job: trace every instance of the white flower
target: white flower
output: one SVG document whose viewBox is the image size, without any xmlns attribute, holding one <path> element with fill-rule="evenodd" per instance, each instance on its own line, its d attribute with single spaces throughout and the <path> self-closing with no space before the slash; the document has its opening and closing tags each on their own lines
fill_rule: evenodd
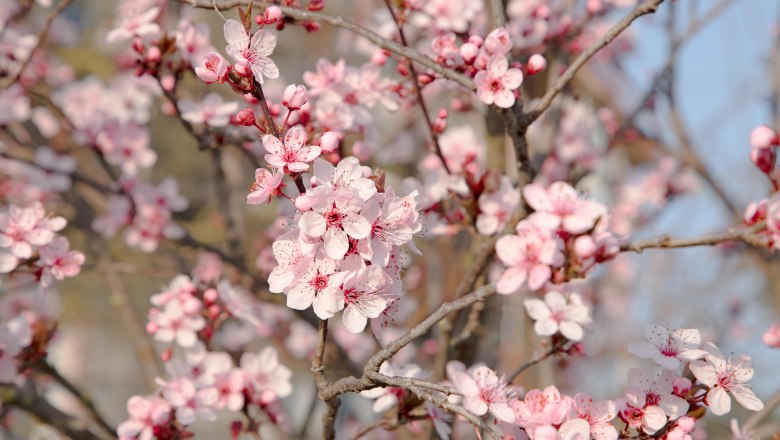
<svg viewBox="0 0 780 440">
<path fill-rule="evenodd" d="M 572 341 L 580 341 L 583 336 L 583 325 L 590 323 L 590 311 L 578 294 L 571 294 L 567 300 L 560 292 L 552 291 L 545 295 L 544 301 L 537 299 L 526 300 L 524 304 L 529 316 L 536 321 L 534 328 L 537 334 L 541 336 L 550 336 L 560 331 L 563 336 Z"/>
<path fill-rule="evenodd" d="M 732 394 L 739 404 L 749 410 L 758 411 L 764 409 L 764 404 L 759 400 L 746 382 L 753 378 L 754 371 L 751 366 L 751 360 L 749 356 L 743 355 L 736 359 L 731 357 L 725 358 L 721 351 L 712 343 L 706 343 L 704 349 L 708 353 L 704 360 L 692 362 L 690 368 L 696 378 L 710 389 L 707 395 L 707 403 L 715 415 L 722 415 L 728 413 L 731 408 L 731 400 L 728 393 Z"/>
<path fill-rule="evenodd" d="M 648 325 L 645 334 L 649 341 L 638 342 L 629 344 L 627 351 L 643 359 L 652 359 L 659 365 L 668 370 L 674 370 L 680 365 L 681 361 L 693 361 L 703 358 L 707 353 L 699 349 L 701 342 L 701 337 L 699 331 L 695 329 L 669 329 L 655 325 Z"/>
<path fill-rule="evenodd" d="M 276 36 L 271 32 L 264 30 L 260 30 L 255 33 L 250 40 L 248 33 L 242 24 L 236 20 L 228 19 L 224 26 L 224 33 L 227 43 L 226 52 L 239 63 L 242 63 L 251 68 L 257 82 L 263 84 L 263 76 L 272 79 L 278 78 L 279 74 L 278 68 L 269 56 L 273 51 L 277 42 Z"/>
</svg>

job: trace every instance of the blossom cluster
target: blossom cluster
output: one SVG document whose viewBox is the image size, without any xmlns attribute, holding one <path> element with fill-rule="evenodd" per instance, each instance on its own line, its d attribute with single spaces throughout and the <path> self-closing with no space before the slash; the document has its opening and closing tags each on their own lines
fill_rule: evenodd
<svg viewBox="0 0 780 440">
<path fill-rule="evenodd" d="M 197 420 L 215 421 L 219 410 L 236 412 L 245 411 L 252 421 L 262 413 L 272 423 L 285 427 L 285 416 L 279 400 L 292 394 L 292 371 L 280 362 L 278 352 L 270 345 L 256 352 L 245 347 L 255 336 L 267 337 L 271 335 L 276 321 L 290 319 L 269 305 L 262 305 L 245 291 L 222 278 L 222 262 L 215 254 L 202 254 L 191 276 L 183 275 L 176 276 L 163 291 L 152 296 L 147 331 L 158 341 L 170 346 L 162 355 L 169 378 L 157 380 L 160 389 L 153 396 L 132 396 L 127 403 L 129 418 L 118 427 L 120 439 L 167 438 L 166 435 L 186 435 L 188 426 Z M 256 428 L 238 420 L 232 425 L 235 433 Z M 250 334 L 246 338 L 235 326 L 245 326 Z M 242 352 L 236 363 L 229 352 L 237 350 Z M 225 351 L 215 349 L 219 344 Z"/>
<path fill-rule="evenodd" d="M 379 190 L 368 169 L 361 166 L 355 157 L 347 157 L 334 166 L 321 158 L 314 161 L 311 186 L 295 200 L 296 212 L 289 231 L 273 243 L 273 250 L 277 263 L 269 277 L 270 292 L 286 293 L 288 306 L 294 309 L 305 310 L 311 306 L 320 319 L 327 319 L 344 309 L 343 320 L 347 329 L 356 333 L 364 329 L 369 319 L 378 318 L 388 319 L 394 304 L 403 292 L 400 277 L 402 262 L 401 246 L 408 245 L 414 250 L 412 239 L 422 228 L 416 209 L 415 194 L 399 197 L 389 188 Z"/>
<path fill-rule="evenodd" d="M 749 356 L 725 357 L 711 341 L 702 346 L 700 332 L 694 329 L 673 329 L 652 325 L 646 328 L 647 341 L 629 344 L 628 351 L 643 359 L 651 359 L 660 367 L 634 367 L 628 371 L 628 381 L 623 398 L 595 401 L 587 394 L 564 395 L 554 386 L 526 391 L 512 385 L 483 363 L 467 368 L 459 360 L 447 363 L 447 380 L 443 385 L 452 389 L 447 398 L 450 404 L 460 405 L 474 416 L 494 418 L 507 438 L 549 439 L 547 438 L 613 440 L 633 431 L 638 435 L 654 436 L 662 434 L 669 439 L 690 439 L 699 417 L 691 414 L 704 405 L 716 415 L 724 415 L 731 410 L 731 395 L 745 408 L 755 411 L 763 410 L 763 404 L 754 394 L 747 383 L 753 375 Z M 411 390 L 388 387 L 361 392 L 364 397 L 376 399 L 372 408 L 379 414 L 397 406 L 400 415 L 413 411 L 405 397 Z M 403 367 L 387 362 L 380 368 L 380 373 L 389 376 L 424 380 L 430 375 L 413 363 Z M 426 410 L 426 417 L 432 419 L 441 438 L 449 438 L 449 422 Z M 693 373 L 690 377 L 680 374 L 687 367 Z M 618 420 L 624 423 L 622 427 L 616 424 Z"/>
</svg>

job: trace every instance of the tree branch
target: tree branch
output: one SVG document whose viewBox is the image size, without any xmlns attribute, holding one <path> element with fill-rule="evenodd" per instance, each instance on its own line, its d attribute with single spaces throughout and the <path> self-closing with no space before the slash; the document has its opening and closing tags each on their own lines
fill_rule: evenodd
<svg viewBox="0 0 780 440">
<path fill-rule="evenodd" d="M 725 242 L 734 241 L 739 241 L 749 245 L 758 246 L 766 246 L 766 243 L 756 234 L 767 227 L 765 222 L 761 222 L 748 228 L 743 228 L 727 232 L 707 235 L 699 237 L 685 238 L 674 238 L 666 234 L 655 238 L 622 244 L 621 248 L 621 252 L 631 252 L 642 253 L 642 250 L 656 248 L 668 248 L 666 249 L 717 245 Z"/>
<path fill-rule="evenodd" d="M 363 37 L 380 47 L 396 54 L 413 60 L 433 71 L 442 77 L 453 81 L 470 90 L 476 90 L 473 80 L 449 68 L 442 66 L 434 60 L 420 52 L 387 39 L 370 30 L 340 16 L 334 16 L 322 13 L 302 10 L 282 5 L 277 5 L 285 15 L 296 20 L 317 22 L 327 24 L 345 29 Z M 220 10 L 229 9 L 241 6 L 247 6 L 252 0 L 177 0 L 181 3 L 188 4 L 196 8 L 211 9 L 216 8 Z M 274 4 L 256 1 L 253 3 L 263 9 Z"/>
</svg>

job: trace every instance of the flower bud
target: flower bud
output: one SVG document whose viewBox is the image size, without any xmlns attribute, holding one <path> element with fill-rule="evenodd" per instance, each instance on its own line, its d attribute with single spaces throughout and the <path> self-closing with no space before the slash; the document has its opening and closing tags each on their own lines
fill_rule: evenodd
<svg viewBox="0 0 780 440">
<path fill-rule="evenodd" d="M 533 75 L 542 71 L 546 68 L 547 64 L 546 60 L 541 54 L 535 54 L 530 57 L 526 66 L 526 73 L 529 75 Z"/>
<path fill-rule="evenodd" d="M 763 335 L 762 340 L 767 346 L 776 348 L 780 348 L 780 325 L 774 323 Z"/>
<path fill-rule="evenodd" d="M 176 83 L 176 78 L 172 75 L 165 75 L 160 79 L 161 86 L 164 90 L 168 91 L 172 91 Z"/>
<path fill-rule="evenodd" d="M 320 146 L 322 151 L 326 153 L 330 153 L 336 150 L 338 147 L 340 140 L 337 134 L 332 132 L 325 132 L 321 137 L 320 142 Z"/>
<path fill-rule="evenodd" d="M 234 121 L 236 125 L 245 126 L 254 126 L 256 122 L 255 115 L 251 108 L 247 107 L 242 110 L 237 114 L 235 116 Z"/>
<path fill-rule="evenodd" d="M 590 235 L 584 235 L 579 237 L 575 240 L 574 247 L 575 254 L 582 259 L 587 259 L 592 257 L 596 253 L 597 249 L 596 244 L 593 239 Z"/>
<path fill-rule="evenodd" d="M 291 110 L 299 110 L 308 100 L 308 94 L 306 88 L 302 85 L 290 84 L 285 90 L 283 95 L 282 104 Z"/>
<path fill-rule="evenodd" d="M 776 133 L 769 127 L 765 125 L 761 125 L 753 130 L 751 133 L 751 138 L 750 142 L 753 147 L 761 149 L 770 148 L 773 143 L 776 143 L 777 139 Z"/>
<path fill-rule="evenodd" d="M 264 20 L 266 24 L 270 24 L 278 22 L 282 17 L 282 12 L 279 7 L 274 5 L 267 8 L 264 13 Z"/>
<path fill-rule="evenodd" d="M 241 61 L 234 64 L 234 69 L 236 73 L 243 77 L 250 78 L 253 76 L 253 73 L 250 66 L 247 62 Z"/>
<path fill-rule="evenodd" d="M 765 199 L 758 202 L 754 202 L 749 204 L 746 210 L 744 217 L 744 222 L 746 226 L 750 226 L 755 224 L 765 219 L 767 215 L 767 200 Z"/>
<path fill-rule="evenodd" d="M 203 298 L 205 303 L 207 304 L 211 304 L 215 303 L 218 298 L 218 294 L 217 290 L 213 288 L 208 288 L 203 294 Z"/>
<path fill-rule="evenodd" d="M 679 377 L 673 381 L 673 394 L 683 398 L 687 395 L 691 388 L 692 384 L 690 380 L 685 377 Z"/>
<path fill-rule="evenodd" d="M 195 68 L 195 73 L 200 79 L 209 84 L 218 81 L 222 82 L 227 73 L 228 67 L 227 61 L 220 55 L 214 52 L 209 52 L 203 56 L 201 65 Z"/>
<path fill-rule="evenodd" d="M 464 43 L 460 48 L 459 53 L 466 63 L 471 64 L 476 58 L 479 52 L 479 48 L 475 45 L 471 43 Z"/>
<path fill-rule="evenodd" d="M 755 148 L 751 149 L 750 156 L 751 161 L 765 174 L 769 174 L 774 168 L 776 160 L 776 155 L 773 149 L 769 148 Z"/>
<path fill-rule="evenodd" d="M 386 62 L 388 57 L 387 56 L 384 51 L 380 50 L 378 50 L 372 55 L 371 60 L 372 63 L 378 66 L 383 66 Z"/>
<path fill-rule="evenodd" d="M 307 8 L 311 11 L 318 11 L 324 8 L 325 4 L 324 5 L 324 0 L 311 0 Z"/>
<path fill-rule="evenodd" d="M 152 46 L 147 50 L 146 55 L 146 60 L 149 62 L 157 62 L 160 60 L 161 56 L 161 52 L 159 47 L 155 46 Z"/>
<path fill-rule="evenodd" d="M 478 48 L 482 46 L 484 40 L 478 35 L 471 35 L 468 40 L 468 43 L 474 44 L 474 45 L 478 47 Z"/>
<path fill-rule="evenodd" d="M 297 209 L 303 212 L 310 210 L 312 206 L 312 202 L 311 197 L 305 194 L 301 194 L 295 199 L 294 203 Z"/>
</svg>

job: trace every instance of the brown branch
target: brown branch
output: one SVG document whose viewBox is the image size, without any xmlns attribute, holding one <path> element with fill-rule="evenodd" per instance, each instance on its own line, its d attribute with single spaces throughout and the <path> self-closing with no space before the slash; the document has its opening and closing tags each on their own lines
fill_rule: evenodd
<svg viewBox="0 0 780 440">
<path fill-rule="evenodd" d="M 439 64 L 434 60 L 420 52 L 387 39 L 372 31 L 340 16 L 334 16 L 318 12 L 307 11 L 282 5 L 275 5 L 280 8 L 284 15 L 296 20 L 317 22 L 327 24 L 345 29 L 365 38 L 379 47 L 417 62 L 444 78 L 452 80 L 469 90 L 476 90 L 473 80 L 451 69 Z M 221 10 L 234 8 L 240 6 L 246 6 L 252 1 L 248 0 L 177 0 L 181 3 L 188 4 L 196 8 L 211 9 L 216 8 Z M 254 1 L 255 7 L 259 6 L 262 10 L 273 4 L 262 2 Z"/>
<path fill-rule="evenodd" d="M 255 80 L 254 80 L 254 85 L 252 93 L 255 98 L 259 101 L 260 105 L 270 131 L 277 138 L 281 140 L 282 134 L 276 124 L 269 108 L 262 88 L 262 84 Z"/>
<path fill-rule="evenodd" d="M 643 250 L 657 248 L 668 248 L 666 249 L 717 245 L 725 242 L 736 241 L 755 246 L 763 246 L 767 245 L 756 234 L 767 227 L 764 221 L 748 228 L 742 228 L 727 232 L 689 238 L 674 238 L 666 234 L 655 238 L 622 244 L 621 249 L 622 252 L 631 252 L 642 253 Z"/>
<path fill-rule="evenodd" d="M 527 116 L 530 120 L 528 125 L 540 116 L 545 110 L 549 108 L 555 98 L 574 78 L 576 74 L 595 54 L 612 41 L 638 18 L 648 14 L 654 13 L 658 7 L 664 0 L 646 0 L 634 9 L 620 21 L 611 28 L 600 38 L 587 49 L 581 53 L 538 102 L 534 105 Z"/>
<path fill-rule="evenodd" d="M 49 376 L 53 379 L 60 385 L 77 398 L 97 424 L 101 426 L 108 433 L 115 435 L 116 429 L 109 424 L 95 406 L 91 397 L 81 390 L 68 380 L 55 368 L 45 360 L 36 363 L 35 369 Z"/>
<path fill-rule="evenodd" d="M 402 388 L 409 388 L 414 386 L 440 392 L 449 395 L 461 395 L 463 394 L 452 387 L 427 381 L 409 377 L 391 377 L 377 372 L 367 371 L 366 376 L 375 381 L 390 386 Z"/>
<path fill-rule="evenodd" d="M 38 394 L 33 390 L 26 388 L 20 388 L 9 385 L 0 385 L 0 394 L 4 405 L 16 407 L 30 414 L 42 422 L 55 428 L 67 436 L 73 439 L 86 440 L 104 440 L 102 437 L 87 429 L 82 421 L 72 416 L 61 411 L 48 402 L 44 397 Z"/>
<path fill-rule="evenodd" d="M 560 344 L 554 345 L 549 349 L 536 357 L 525 363 L 520 366 L 507 377 L 507 381 L 511 383 L 518 377 L 528 369 L 554 355 L 564 352 L 564 347 Z"/>
<path fill-rule="evenodd" d="M 18 72 L 5 83 L 2 88 L 4 90 L 8 88 L 15 83 L 19 81 L 24 71 L 28 66 L 34 57 L 36 52 L 42 48 L 54 20 L 71 4 L 72 0 L 62 0 L 47 18 L 43 26 L 42 31 L 38 34 L 37 41 L 35 45 L 30 52 L 29 56 L 23 61 L 19 68 Z"/>
<path fill-rule="evenodd" d="M 432 122 L 424 99 L 422 95 L 422 90 L 415 67 L 413 62 L 409 62 L 409 66 L 417 102 L 422 112 L 432 140 L 435 153 L 441 162 L 444 168 L 448 174 L 452 174 L 444 156 L 440 145 L 438 136 Z M 387 8 L 397 28 L 402 45 L 408 49 L 409 45 L 403 30 L 403 25 L 399 20 L 389 0 L 384 0 Z"/>
</svg>

